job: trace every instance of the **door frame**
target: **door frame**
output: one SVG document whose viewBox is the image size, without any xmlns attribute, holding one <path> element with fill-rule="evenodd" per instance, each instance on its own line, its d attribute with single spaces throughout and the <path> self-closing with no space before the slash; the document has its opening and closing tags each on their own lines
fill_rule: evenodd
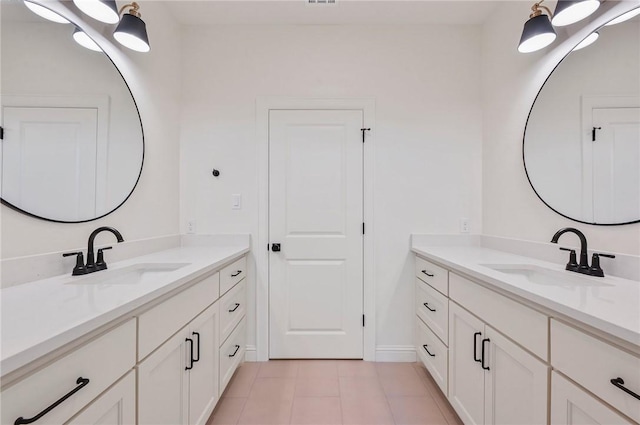
<svg viewBox="0 0 640 425">
<path fill-rule="evenodd" d="M 363 333 L 363 359 L 369 361 L 375 361 L 375 350 L 376 320 L 375 311 L 374 240 L 373 210 L 374 182 L 374 151 L 373 146 L 375 135 L 375 98 L 361 98 L 343 99 L 292 97 L 265 96 L 256 98 L 256 136 L 258 143 L 258 183 L 259 205 L 258 239 L 254 251 L 256 267 L 256 356 L 258 361 L 269 361 L 269 322 L 270 318 L 269 309 L 269 217 L 269 114 L 271 110 L 363 110 L 364 128 L 372 128 L 367 132 L 363 150 L 363 219 L 366 224 L 365 234 L 363 240 L 363 314 L 367 317 Z"/>
</svg>

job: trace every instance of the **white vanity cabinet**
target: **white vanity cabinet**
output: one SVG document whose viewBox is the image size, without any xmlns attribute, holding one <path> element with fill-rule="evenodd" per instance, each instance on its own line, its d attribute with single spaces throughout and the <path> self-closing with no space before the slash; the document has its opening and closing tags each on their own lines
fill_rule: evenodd
<svg viewBox="0 0 640 425">
<path fill-rule="evenodd" d="M 138 365 L 138 424 L 143 425 L 171 424 L 176 425 L 201 425 L 205 423 L 218 400 L 218 358 L 219 306 L 217 301 L 172 337 Z"/>
<path fill-rule="evenodd" d="M 127 375 L 93 402 L 85 409 L 72 419 L 65 425 L 130 425 L 136 423 L 136 388 L 135 371 L 130 371 Z"/>
<path fill-rule="evenodd" d="M 450 306 L 450 351 L 449 374 L 449 400 L 461 419 L 468 424 L 547 424 L 547 381 L 548 367 L 542 362 L 464 309 L 451 301 Z"/>
<path fill-rule="evenodd" d="M 131 319 L 88 342 L 77 349 L 3 390 L 0 396 L 2 425 L 25 424 L 35 422 L 51 424 L 65 423 L 94 399 L 131 370 L 135 364 L 136 325 L 135 319 Z M 136 401 L 128 399 L 128 403 Z"/>
<path fill-rule="evenodd" d="M 141 306 L 116 319 L 113 326 L 95 336 L 91 334 L 81 337 L 67 353 L 57 358 L 39 360 L 45 365 L 5 386 L 0 394 L 1 425 L 11 425 L 32 423 L 82 425 L 98 424 L 107 425 L 205 425 L 229 380 L 244 358 L 246 342 L 246 256 L 242 255 L 228 265 L 186 282 L 179 288 Z M 224 291 L 219 290 L 224 281 Z"/>
<path fill-rule="evenodd" d="M 448 271 L 417 256 L 415 274 L 415 303 L 416 321 L 415 336 L 417 356 L 429 371 L 437 384 L 445 395 L 448 393 L 448 324 L 449 320 L 448 305 Z"/>
<path fill-rule="evenodd" d="M 585 424 L 594 425 L 633 424 L 633 422 L 629 421 L 571 382 L 558 373 L 553 371 L 551 381 L 551 424 L 556 425 L 583 425 Z"/>
<path fill-rule="evenodd" d="M 567 377 L 636 422 L 640 422 L 640 357 L 639 357 L 574 327 L 557 320 L 551 320 L 551 361 L 553 368 Z M 558 411 L 564 408 L 554 393 L 552 387 L 552 410 Z M 618 416 L 611 410 L 612 417 Z"/>
<path fill-rule="evenodd" d="M 465 424 L 546 424 L 548 408 L 548 364 L 544 361 L 548 355 L 548 317 L 538 312 L 479 285 L 422 258 L 416 257 L 416 352 Z M 439 352 L 446 356 L 446 360 L 438 357 Z M 442 312 L 447 312 L 446 318 L 442 318 Z"/>
</svg>

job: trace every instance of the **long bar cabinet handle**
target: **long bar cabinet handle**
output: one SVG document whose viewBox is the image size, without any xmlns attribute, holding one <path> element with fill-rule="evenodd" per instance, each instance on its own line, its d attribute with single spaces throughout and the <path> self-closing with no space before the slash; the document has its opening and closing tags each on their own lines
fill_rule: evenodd
<svg viewBox="0 0 640 425">
<path fill-rule="evenodd" d="M 33 423 L 37 421 L 54 409 L 87 385 L 91 381 L 87 378 L 78 377 L 76 381 L 76 387 L 45 409 L 35 416 L 27 419 L 20 417 L 15 420 L 14 425 L 25 425 Z"/>
<path fill-rule="evenodd" d="M 640 395 L 629 389 L 625 387 L 624 386 L 624 381 L 622 378 L 618 377 L 610 380 L 611 384 L 612 384 L 623 391 L 635 398 L 639 400 L 640 400 Z"/>
</svg>

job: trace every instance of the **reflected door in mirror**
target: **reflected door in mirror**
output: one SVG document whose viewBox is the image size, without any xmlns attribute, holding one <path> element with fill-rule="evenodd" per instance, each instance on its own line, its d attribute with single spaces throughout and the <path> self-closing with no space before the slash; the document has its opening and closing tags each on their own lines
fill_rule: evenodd
<svg viewBox="0 0 640 425">
<path fill-rule="evenodd" d="M 38 215 L 60 220 L 77 220 L 96 214 L 96 200 L 95 191 L 97 176 L 98 135 L 97 131 L 98 123 L 97 109 L 85 108 L 49 108 L 3 107 L 5 137 L 3 141 L 2 198 L 14 204 L 23 206 L 26 210 Z M 102 163 L 107 158 L 101 158 Z"/>
</svg>

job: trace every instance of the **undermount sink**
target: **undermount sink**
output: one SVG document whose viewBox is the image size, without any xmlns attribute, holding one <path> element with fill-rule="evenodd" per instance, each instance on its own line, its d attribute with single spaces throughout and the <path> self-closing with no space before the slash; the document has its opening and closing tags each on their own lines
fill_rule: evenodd
<svg viewBox="0 0 640 425">
<path fill-rule="evenodd" d="M 480 264 L 483 266 L 533 284 L 552 286 L 612 286 L 604 282 L 599 277 L 591 277 L 567 271 L 558 271 L 549 269 L 535 265 L 527 264 Z"/>
<path fill-rule="evenodd" d="M 140 263 L 118 269 L 109 269 L 82 276 L 72 278 L 67 284 L 79 284 L 92 285 L 96 284 L 107 285 L 136 285 L 156 281 L 166 275 L 190 264 L 191 263 Z"/>
</svg>

